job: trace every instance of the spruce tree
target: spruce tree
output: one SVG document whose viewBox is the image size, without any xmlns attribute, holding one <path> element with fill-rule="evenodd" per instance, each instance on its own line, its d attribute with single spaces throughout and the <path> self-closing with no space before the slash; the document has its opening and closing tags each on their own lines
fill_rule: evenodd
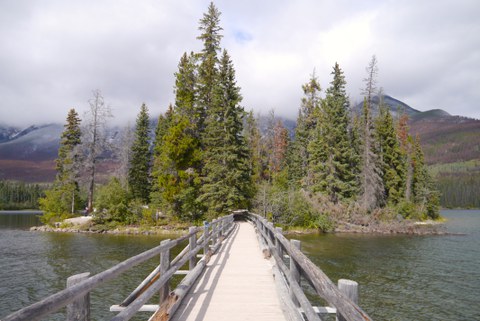
<svg viewBox="0 0 480 321">
<path fill-rule="evenodd" d="M 383 102 L 382 96 L 380 98 L 379 114 L 375 121 L 376 138 L 378 142 L 380 159 L 380 163 L 382 167 L 382 179 L 385 190 L 385 196 L 387 201 L 392 204 L 397 204 L 404 198 L 406 181 L 406 159 L 404 154 L 401 150 L 399 141 L 392 116 L 388 108 Z"/>
<path fill-rule="evenodd" d="M 312 183 L 312 174 L 308 165 L 310 158 L 308 147 L 310 141 L 312 140 L 318 119 L 321 114 L 321 99 L 320 94 L 321 88 L 314 71 L 309 81 L 302 86 L 304 96 L 302 97 L 295 132 L 295 139 L 292 144 L 289 154 L 289 180 L 296 186 L 309 187 Z"/>
<path fill-rule="evenodd" d="M 236 83 L 234 67 L 227 52 L 224 51 L 221 59 L 215 92 L 214 104 L 207 110 L 206 127 L 204 142 L 204 168 L 201 191 L 199 199 L 205 206 L 209 217 L 216 217 L 236 208 L 246 207 L 253 192 L 249 162 L 248 158 L 249 153 L 243 134 L 243 120 L 245 113 L 240 104 L 242 99 L 239 88 Z"/>
<path fill-rule="evenodd" d="M 46 191 L 46 196 L 39 201 L 40 207 L 46 214 L 42 220 L 44 223 L 52 223 L 63 215 L 69 213 L 73 214 L 75 210 L 79 208 L 80 202 L 78 178 L 79 174 L 81 158 L 79 148 L 81 144 L 81 138 L 80 119 L 76 111 L 72 108 L 68 113 L 66 123 L 62 132 L 56 165 L 57 174 L 52 188 Z"/>
<path fill-rule="evenodd" d="M 251 110 L 247 115 L 245 123 L 244 134 L 245 140 L 247 144 L 249 153 L 250 166 L 250 170 L 252 177 L 253 182 L 257 184 L 260 183 L 262 175 L 262 161 L 261 134 L 258 126 L 258 122 Z"/>
<path fill-rule="evenodd" d="M 433 181 L 424 162 L 424 155 L 421 147 L 419 138 L 416 137 L 413 148 L 414 152 L 412 159 L 413 167 L 413 193 L 415 198 L 415 202 L 419 208 L 420 213 L 424 216 L 421 218 L 428 218 L 435 219 L 439 217 L 439 194 L 434 187 Z"/>
<path fill-rule="evenodd" d="M 174 106 L 170 105 L 164 115 L 161 114 L 158 119 L 157 126 L 155 130 L 155 137 L 153 149 L 152 179 L 152 190 L 150 198 L 154 206 L 161 207 L 164 202 L 162 194 L 163 194 L 164 188 L 163 184 L 160 178 L 162 174 L 166 169 L 165 164 L 162 159 L 162 154 L 165 149 L 165 137 L 173 121 L 173 107 Z"/>
<path fill-rule="evenodd" d="M 309 144 L 310 164 L 313 174 L 313 190 L 322 192 L 328 195 L 329 199 L 333 202 L 337 203 L 340 199 L 352 197 L 355 190 L 356 181 L 351 165 L 353 161 L 354 153 L 348 131 L 349 124 L 348 109 L 349 105 L 348 98 L 345 87 L 346 83 L 343 73 L 338 64 L 335 64 L 332 73 L 333 79 L 329 87 L 326 92 L 326 97 L 323 102 L 323 108 L 316 125 L 316 134 Z"/>
<path fill-rule="evenodd" d="M 223 30 L 220 26 L 220 12 L 211 1 L 206 13 L 200 21 L 199 29 L 202 34 L 196 38 L 202 40 L 204 46 L 202 52 L 198 55 L 200 64 L 198 68 L 198 76 L 196 90 L 197 96 L 196 109 L 198 116 L 197 127 L 201 134 L 205 129 L 205 120 L 208 109 L 213 108 L 214 100 L 214 90 L 217 79 L 217 74 L 218 56 L 220 49 L 220 42 L 223 36 L 219 33 Z"/>
<path fill-rule="evenodd" d="M 150 171 L 152 159 L 150 147 L 150 123 L 147 105 L 143 104 L 142 105 L 136 121 L 135 136 L 131 150 L 131 160 L 128 173 L 128 181 L 130 190 L 133 197 L 145 203 L 149 202 L 151 187 Z"/>
</svg>

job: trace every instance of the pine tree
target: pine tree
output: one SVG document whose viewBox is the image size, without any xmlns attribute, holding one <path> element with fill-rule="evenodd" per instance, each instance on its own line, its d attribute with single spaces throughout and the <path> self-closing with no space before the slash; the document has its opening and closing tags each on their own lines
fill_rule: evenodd
<svg viewBox="0 0 480 321">
<path fill-rule="evenodd" d="M 349 124 L 348 109 L 349 103 L 345 88 L 346 82 L 343 73 L 338 64 L 335 64 L 332 73 L 333 79 L 329 87 L 326 92 L 326 97 L 323 102 L 323 108 L 316 125 L 315 134 L 309 145 L 310 164 L 314 179 L 313 184 L 313 190 L 322 192 L 328 195 L 331 201 L 336 203 L 343 198 L 350 198 L 355 190 L 356 181 L 351 166 L 354 155 L 354 151 L 351 145 L 348 128 Z"/>
<path fill-rule="evenodd" d="M 143 104 L 142 105 L 136 121 L 135 136 L 131 149 L 131 160 L 128 173 L 128 181 L 130 190 L 133 197 L 145 203 L 148 203 L 151 189 L 150 169 L 151 163 L 150 137 L 150 123 L 147 105 Z"/>
<path fill-rule="evenodd" d="M 154 206 L 161 207 L 164 202 L 163 193 L 165 188 L 163 183 L 160 177 L 161 177 L 166 169 L 165 164 L 162 158 L 165 148 L 165 137 L 169 129 L 172 124 L 174 115 L 173 107 L 174 106 L 170 105 L 167 110 L 165 115 L 159 115 L 157 126 L 155 130 L 155 137 L 153 151 L 152 178 L 152 190 L 150 198 Z"/>
<path fill-rule="evenodd" d="M 81 138 L 80 119 L 76 111 L 72 108 L 68 113 L 66 123 L 62 132 L 56 165 L 57 174 L 52 188 L 46 191 L 46 196 L 40 200 L 40 208 L 46 212 L 44 223 L 51 223 L 62 215 L 68 213 L 72 213 L 79 208 L 79 188 L 78 179 L 81 161 L 79 148 L 81 144 Z"/>
<path fill-rule="evenodd" d="M 314 71 L 309 81 L 301 87 L 305 96 L 301 100 L 301 105 L 297 121 L 297 125 L 295 131 L 295 139 L 289 153 L 289 179 L 297 186 L 309 187 L 312 182 L 312 174 L 308 166 L 310 158 L 308 146 L 313 137 L 317 121 L 321 114 L 321 101 L 320 94 L 321 88 Z"/>
<path fill-rule="evenodd" d="M 243 108 L 239 105 L 242 99 L 239 88 L 236 83 L 234 67 L 227 52 L 224 51 L 221 59 L 217 82 L 215 89 L 215 97 L 214 104 L 208 110 L 206 121 L 206 127 L 204 143 L 204 164 L 203 183 L 199 200 L 207 207 L 209 217 L 216 217 L 236 208 L 246 207 L 252 194 L 252 184 L 248 158 L 249 154 L 247 145 L 243 136 L 243 119 L 245 115 Z"/>
<path fill-rule="evenodd" d="M 419 207 L 420 212 L 423 214 L 423 218 L 430 218 L 435 219 L 439 217 L 439 193 L 435 190 L 432 177 L 430 175 L 424 161 L 424 155 L 421 147 L 419 138 L 417 137 L 414 142 L 414 147 L 413 145 L 414 153 L 412 158 L 413 168 L 413 193 L 415 197 L 415 202 Z"/>
<path fill-rule="evenodd" d="M 406 160 L 405 155 L 401 150 L 399 141 L 392 116 L 388 108 L 383 102 L 383 98 L 381 96 L 380 99 L 379 114 L 375 121 L 376 138 L 378 143 L 379 149 L 380 161 L 382 168 L 382 179 L 385 190 L 385 196 L 388 202 L 396 205 L 405 196 L 406 176 Z"/>
<path fill-rule="evenodd" d="M 202 52 L 198 55 L 200 63 L 198 69 L 197 92 L 197 109 L 198 116 L 197 127 L 201 134 L 205 129 L 205 119 L 207 116 L 208 109 L 213 108 L 214 100 L 214 92 L 217 79 L 217 74 L 218 54 L 220 50 L 220 42 L 223 36 L 219 33 L 223 30 L 220 26 L 220 13 L 213 3 L 211 2 L 207 11 L 200 21 L 199 29 L 202 33 L 197 39 L 202 40 L 204 45 Z"/>
<path fill-rule="evenodd" d="M 196 58 L 193 52 L 189 56 L 185 52 L 178 65 L 178 72 L 175 73 L 175 86 L 174 90 L 175 96 L 175 112 L 183 117 L 187 118 L 192 126 L 192 128 L 196 130 L 199 121 L 201 117 L 201 111 L 198 110 L 198 104 L 196 103 L 197 97 L 197 75 Z"/>
<path fill-rule="evenodd" d="M 258 126 L 258 122 L 251 110 L 247 115 L 246 122 L 245 120 L 244 136 L 249 150 L 250 170 L 252 177 L 253 182 L 257 184 L 261 181 L 262 168 L 261 161 L 262 154 L 261 141 L 261 134 Z"/>
</svg>

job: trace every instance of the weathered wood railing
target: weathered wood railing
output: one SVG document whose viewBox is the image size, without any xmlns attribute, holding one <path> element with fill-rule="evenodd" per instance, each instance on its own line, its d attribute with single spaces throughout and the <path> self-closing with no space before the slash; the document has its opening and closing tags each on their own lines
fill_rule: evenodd
<svg viewBox="0 0 480 321">
<path fill-rule="evenodd" d="M 243 215 L 254 223 L 258 233 L 263 252 L 266 257 L 273 256 L 280 273 L 284 278 L 290 297 L 290 304 L 293 303 L 295 310 L 301 312 L 296 316 L 291 317 L 300 321 L 305 318 L 310 321 L 315 320 L 321 320 L 320 315 L 324 313 L 336 312 L 338 320 L 356 321 L 361 320 L 372 320 L 357 304 L 356 282 L 348 280 L 339 280 L 339 288 L 314 264 L 300 251 L 300 242 L 296 240 L 289 240 L 284 237 L 281 228 L 276 228 L 264 218 L 258 215 L 245 211 L 244 212 L 236 211 L 237 215 Z M 325 300 L 327 303 L 336 308 L 321 308 L 313 307 L 300 285 L 300 279 L 302 276 L 313 288 L 318 296 Z M 284 262 L 285 257 L 289 259 L 289 268 Z"/>
<path fill-rule="evenodd" d="M 173 240 L 165 240 L 158 246 L 135 256 L 120 263 L 107 270 L 90 277 L 88 272 L 71 277 L 67 283 L 67 288 L 52 295 L 38 302 L 13 313 L 2 319 L 4 321 L 30 321 L 42 319 L 66 306 L 68 321 L 85 321 L 90 320 L 89 293 L 96 288 L 138 265 L 160 254 L 160 265 L 118 306 L 113 306 L 110 311 L 120 311 L 117 315 L 113 317 L 111 321 L 129 320 L 139 311 L 155 311 L 150 320 L 167 320 L 179 306 L 180 302 L 198 277 L 204 269 L 212 254 L 218 250 L 224 238 L 228 236 L 235 227 L 232 214 L 213 221 L 202 227 L 191 227 L 188 234 Z M 184 274 L 185 276 L 178 286 L 173 291 L 169 293 L 169 281 L 174 274 Z M 188 245 L 170 262 L 170 250 L 189 239 Z M 160 300 L 159 305 L 144 305 L 150 298 L 160 292 Z M 203 254 L 200 260 L 196 262 L 197 255 L 203 248 Z M 189 271 L 180 270 L 188 261 Z M 203 234 L 197 238 L 199 233 Z"/>
</svg>

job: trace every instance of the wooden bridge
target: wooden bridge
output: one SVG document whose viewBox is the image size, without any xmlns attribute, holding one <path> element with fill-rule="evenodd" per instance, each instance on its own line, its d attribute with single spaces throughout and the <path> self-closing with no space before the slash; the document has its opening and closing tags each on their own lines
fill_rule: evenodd
<svg viewBox="0 0 480 321">
<path fill-rule="evenodd" d="M 206 224 L 202 227 L 191 227 L 188 234 L 177 239 L 162 241 L 159 246 L 124 261 L 105 271 L 90 277 L 89 272 L 73 276 L 67 280 L 67 288 L 42 300 L 9 315 L 2 321 L 40 320 L 66 306 L 68 321 L 90 321 L 90 306 L 89 291 L 155 256 L 160 256 L 160 265 L 120 304 L 109 308 L 115 314 L 110 321 L 129 320 L 139 312 L 150 312 L 151 317 L 145 316 L 148 321 L 171 320 L 258 320 L 262 321 L 275 320 L 321 320 L 328 314 L 336 314 L 338 320 L 372 320 L 357 304 L 357 285 L 354 281 L 340 280 L 338 287 L 300 251 L 300 241 L 285 239 L 280 228 L 275 228 L 262 217 L 245 211 L 237 211 L 232 214 Z M 302 282 L 309 285 L 319 299 L 327 303 L 328 307 L 314 307 L 303 291 Z M 172 275 L 186 275 L 174 290 L 169 290 Z M 171 249 L 185 243 L 188 239 L 188 244 L 176 257 L 170 260 Z M 152 297 L 159 293 L 158 304 L 148 304 Z"/>
</svg>

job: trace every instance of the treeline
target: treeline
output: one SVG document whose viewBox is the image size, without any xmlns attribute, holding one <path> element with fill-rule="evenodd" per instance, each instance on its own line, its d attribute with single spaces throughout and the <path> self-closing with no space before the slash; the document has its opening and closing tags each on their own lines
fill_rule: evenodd
<svg viewBox="0 0 480 321">
<path fill-rule="evenodd" d="M 476 172 L 441 173 L 436 176 L 438 190 L 440 191 L 441 195 L 440 203 L 443 207 L 450 208 L 480 208 L 480 173 Z"/>
<path fill-rule="evenodd" d="M 0 181 L 0 210 L 11 210 L 34 209 L 39 209 L 38 199 L 44 195 L 45 186 L 37 184 L 31 184 L 22 182 L 10 181 Z"/>
<path fill-rule="evenodd" d="M 92 110 L 87 121 L 88 133 L 80 128 L 80 118 L 73 108 L 69 113 L 61 141 L 57 163 L 57 175 L 54 186 L 40 202 L 42 207 L 48 214 L 43 219 L 48 222 L 64 217 L 83 207 L 81 183 L 84 171 L 90 179 L 84 186 L 87 196 L 87 212 L 95 211 L 96 222 L 102 223 L 119 222 L 132 224 L 144 221 L 151 223 L 152 216 L 189 221 L 215 218 L 237 208 L 248 208 L 254 195 L 254 185 L 251 178 L 250 153 L 243 134 L 244 109 L 240 104 L 242 97 L 236 83 L 234 66 L 227 51 L 220 46 L 221 39 L 220 12 L 212 3 L 198 25 L 201 33 L 197 38 L 203 42 L 203 51 L 196 53 L 186 53 L 181 57 L 175 79 L 175 102 L 159 119 L 154 142 L 150 142 L 150 134 L 148 108 L 144 103 L 141 108 L 134 131 L 125 133 L 123 148 L 117 151 L 120 167 L 116 177 L 95 192 L 95 161 L 101 153 L 102 127 L 105 119 L 103 111 L 103 98 L 97 92 L 90 104 Z"/>
<path fill-rule="evenodd" d="M 257 210 L 277 222 L 288 226 L 293 225 L 307 226 L 328 230 L 341 221 L 364 225 L 376 220 L 391 220 L 399 217 L 417 219 L 437 218 L 439 195 L 427 170 L 419 140 L 409 135 L 408 118 L 405 114 L 394 119 L 381 98 L 379 112 L 375 118 L 371 109 L 373 97 L 379 94 L 376 87 L 377 63 L 375 55 L 368 66 L 365 81 L 363 112 L 359 115 L 351 112 L 345 88 L 346 84 L 343 72 L 337 63 L 332 69 L 332 81 L 323 96 L 315 73 L 302 88 L 304 92 L 293 141 L 289 137 L 283 125 L 272 116 L 266 133 L 262 136 L 254 130 L 248 137 L 254 137 L 251 147 L 257 156 L 256 177 L 259 188 L 255 204 Z"/>
<path fill-rule="evenodd" d="M 141 105 L 134 130 L 125 132 L 122 146 L 115 151 L 120 165 L 115 177 L 108 184 L 95 188 L 96 161 L 105 149 L 105 138 L 102 134 L 108 111 L 99 92 L 95 92 L 83 127 L 76 111 L 70 109 L 62 136 L 57 162 L 57 176 L 53 186 L 39 202 L 45 211 L 44 220 L 48 222 L 67 216 L 86 205 L 87 212 L 94 212 L 97 223 L 111 224 L 124 223 L 130 224 L 143 223 L 154 224 L 158 218 L 192 222 L 215 218 L 238 208 L 253 208 L 277 223 L 289 226 L 305 226 L 329 230 L 340 220 L 367 225 L 370 221 L 397 218 L 399 213 L 404 218 L 424 219 L 438 217 L 438 194 L 426 169 L 423 154 L 418 141 L 409 135 L 406 115 L 395 120 L 382 102 L 378 117 L 373 117 L 371 109 L 373 97 L 379 93 L 376 86 L 377 64 L 374 56 L 367 70 L 363 114 L 351 115 L 344 76 L 338 64 L 333 67 L 331 83 L 323 96 L 315 74 L 302 88 L 304 93 L 293 140 L 272 112 L 266 133 L 260 131 L 258 121 L 251 111 L 248 115 L 241 106 L 242 96 L 236 82 L 234 66 L 227 51 L 221 47 L 220 11 L 211 3 L 199 24 L 199 39 L 204 45 L 200 52 L 185 53 L 180 59 L 174 85 L 175 101 L 158 120 L 154 141 L 150 141 L 149 113 L 146 104 Z"/>
</svg>

